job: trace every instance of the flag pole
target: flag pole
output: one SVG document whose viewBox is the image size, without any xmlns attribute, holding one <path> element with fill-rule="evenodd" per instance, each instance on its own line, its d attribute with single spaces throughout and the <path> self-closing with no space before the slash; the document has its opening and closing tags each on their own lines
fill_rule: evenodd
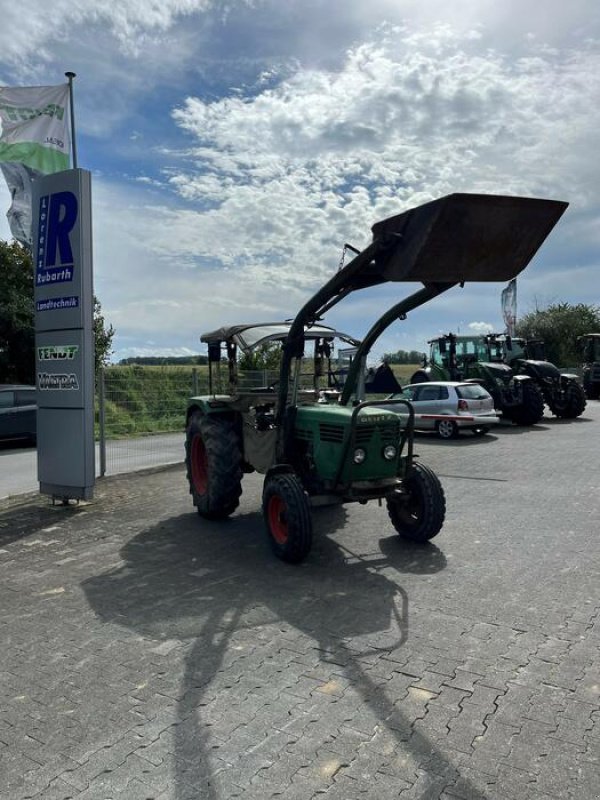
<svg viewBox="0 0 600 800">
<path fill-rule="evenodd" d="M 64 74 L 68 78 L 69 88 L 70 110 L 71 133 L 72 145 L 72 156 L 73 168 L 77 169 L 78 165 L 77 160 L 77 152 L 75 130 L 74 102 L 73 97 L 73 80 L 76 76 L 76 73 L 69 71 Z"/>
</svg>

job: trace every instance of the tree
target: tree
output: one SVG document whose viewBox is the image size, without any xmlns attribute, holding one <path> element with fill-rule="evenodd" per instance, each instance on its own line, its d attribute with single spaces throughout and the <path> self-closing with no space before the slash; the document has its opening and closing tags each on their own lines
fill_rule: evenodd
<svg viewBox="0 0 600 800">
<path fill-rule="evenodd" d="M 35 333 L 33 265 L 29 251 L 15 241 L 11 243 L 0 240 L 0 382 L 9 382 L 33 384 L 35 373 Z M 112 351 L 112 340 L 115 332 L 112 325 L 107 325 L 101 311 L 101 303 L 94 296 L 94 317 L 95 363 L 96 369 L 107 363 Z"/>
<path fill-rule="evenodd" d="M 115 331 L 111 323 L 107 326 L 102 312 L 100 301 L 94 296 L 94 315 L 93 322 L 95 346 L 95 367 L 96 373 L 102 367 L 106 366 L 109 362 L 110 356 L 112 353 L 112 341 Z"/>
<path fill-rule="evenodd" d="M 398 350 L 397 352 L 384 354 L 383 360 L 390 364 L 418 364 L 422 362 L 424 354 L 418 351 L 410 351 Z"/>
<path fill-rule="evenodd" d="M 528 339 L 543 339 L 547 360 L 560 367 L 576 366 L 581 360 L 581 355 L 577 345 L 577 337 L 586 333 L 600 332 L 600 307 L 582 304 L 557 303 L 540 310 L 528 313 L 516 323 L 516 335 Z"/>
<path fill-rule="evenodd" d="M 262 370 L 278 370 L 281 362 L 281 347 L 278 343 L 272 342 L 268 342 L 257 347 L 249 353 L 244 353 L 240 360 L 240 369 L 249 371 Z"/>
<path fill-rule="evenodd" d="M 10 243 L 0 241 L 0 382 L 32 383 L 35 370 L 35 338 L 33 304 L 33 272 L 31 259 L 28 251 L 16 242 Z"/>
</svg>

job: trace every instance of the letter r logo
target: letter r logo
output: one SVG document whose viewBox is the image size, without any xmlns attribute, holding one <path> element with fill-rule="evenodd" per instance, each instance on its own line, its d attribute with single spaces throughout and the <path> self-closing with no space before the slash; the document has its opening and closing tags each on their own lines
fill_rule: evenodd
<svg viewBox="0 0 600 800">
<path fill-rule="evenodd" d="M 57 250 L 60 265 L 70 265 L 74 262 L 69 234 L 75 225 L 77 220 L 78 209 L 77 198 L 73 193 L 66 191 L 50 195 L 50 201 L 48 215 L 47 239 L 45 267 L 57 266 Z"/>
</svg>

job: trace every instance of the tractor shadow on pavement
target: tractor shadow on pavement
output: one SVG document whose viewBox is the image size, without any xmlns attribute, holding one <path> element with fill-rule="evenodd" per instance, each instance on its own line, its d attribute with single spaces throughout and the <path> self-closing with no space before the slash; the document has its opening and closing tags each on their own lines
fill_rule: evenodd
<svg viewBox="0 0 600 800">
<path fill-rule="evenodd" d="M 24 503 L 20 502 L 13 506 L 7 504 L 4 508 L 0 505 L 0 548 L 11 543 L 38 533 L 45 533 L 44 529 L 56 524 L 57 519 L 73 518 L 82 513 L 84 507 L 72 504 L 68 506 L 60 504 L 52 505 L 50 500 L 41 500 L 38 495 L 31 503 Z"/>
<path fill-rule="evenodd" d="M 227 523 L 210 523 L 190 513 L 171 518 L 131 538 L 120 551 L 124 564 L 85 581 L 82 585 L 91 608 L 104 623 L 122 626 L 147 639 L 174 644 L 168 670 L 156 676 L 156 682 L 168 681 L 168 695 L 175 699 L 176 718 L 168 734 L 171 738 L 173 796 L 178 800 L 200 797 L 215 800 L 240 794 L 250 782 L 247 771 L 252 759 L 269 766 L 271 777 L 286 783 L 286 763 L 294 757 L 294 745 L 300 736 L 297 728 L 288 730 L 289 722 L 312 703 L 311 692 L 302 684 L 312 669 L 341 677 L 355 691 L 357 708 L 363 707 L 376 717 L 399 746 L 425 765 L 435 762 L 437 775 L 442 771 L 449 785 L 458 780 L 468 783 L 428 739 L 416 731 L 398 703 L 368 671 L 380 654 L 397 654 L 409 637 L 409 599 L 401 583 L 403 574 L 434 574 L 447 566 L 443 552 L 433 544 L 414 546 L 401 542 L 396 534 L 381 539 L 366 555 L 350 551 L 332 537 L 347 518 L 344 507 L 315 509 L 315 543 L 307 560 L 299 566 L 286 565 L 272 557 L 265 536 L 254 535 L 264 527 L 260 513 L 237 514 Z M 244 740 L 246 706 L 254 703 L 253 717 Z M 256 739 L 256 723 L 264 711 L 263 739 Z M 469 797 L 484 800 L 473 786 Z M 249 794 L 261 797 L 260 784 Z"/>
</svg>

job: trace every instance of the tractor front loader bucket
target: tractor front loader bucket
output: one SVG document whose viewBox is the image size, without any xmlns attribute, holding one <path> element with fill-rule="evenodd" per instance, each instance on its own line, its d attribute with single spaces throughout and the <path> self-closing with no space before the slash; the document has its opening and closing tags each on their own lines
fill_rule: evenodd
<svg viewBox="0 0 600 800">
<path fill-rule="evenodd" d="M 520 273 L 528 264 L 568 206 L 566 202 L 534 198 L 456 193 L 438 199 L 377 223 L 372 228 L 374 241 L 384 242 L 389 245 L 381 249 L 374 259 L 382 281 L 414 281 L 450 284 L 468 282 L 508 281 Z"/>
</svg>

